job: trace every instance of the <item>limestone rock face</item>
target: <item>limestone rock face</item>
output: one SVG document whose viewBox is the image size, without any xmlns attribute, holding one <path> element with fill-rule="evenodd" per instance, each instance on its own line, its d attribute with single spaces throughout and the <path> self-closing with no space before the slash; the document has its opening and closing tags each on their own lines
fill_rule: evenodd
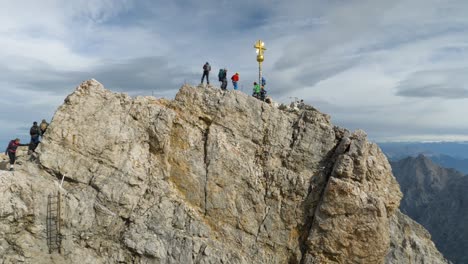
<svg viewBox="0 0 468 264">
<path fill-rule="evenodd" d="M 16 173 L 3 172 L 0 199 L 5 209 L 0 213 L 0 255 L 5 256 L 4 263 L 24 262 L 29 263 L 384 263 L 391 248 L 392 224 L 402 194 L 385 157 L 376 145 L 368 142 L 362 130 L 352 133 L 332 125 L 329 117 L 308 106 L 297 109 L 279 109 L 237 91 L 224 92 L 218 89 L 183 86 L 173 101 L 148 97 L 132 98 L 124 94 L 112 93 L 95 80 L 82 83 L 57 111 L 38 150 L 39 157 L 23 164 Z M 62 192 L 62 253 L 48 254 L 45 227 L 48 193 Z M 57 185 L 62 176 L 65 180 L 62 189 Z"/>
<path fill-rule="evenodd" d="M 401 263 L 418 263 L 445 264 L 452 263 L 447 261 L 437 249 L 431 239 L 431 237 L 427 230 L 407 216 L 398 211 L 392 217 L 390 222 L 391 238 L 391 249 L 386 259 L 386 264 Z"/>
<path fill-rule="evenodd" d="M 8 167 L 9 161 L 9 159 L 7 155 L 6 156 L 3 152 L 1 153 L 0 154 L 0 170 L 6 170 L 10 167 Z"/>
</svg>

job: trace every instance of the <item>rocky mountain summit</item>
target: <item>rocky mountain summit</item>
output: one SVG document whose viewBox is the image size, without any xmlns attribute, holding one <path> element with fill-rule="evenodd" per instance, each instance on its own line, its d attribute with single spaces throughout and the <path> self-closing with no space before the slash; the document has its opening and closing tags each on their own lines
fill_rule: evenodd
<svg viewBox="0 0 468 264">
<path fill-rule="evenodd" d="M 376 145 L 368 142 L 363 131 L 350 132 L 331 124 L 330 117 L 308 106 L 298 110 L 270 105 L 237 91 L 223 91 L 211 88 L 182 87 L 173 101 L 151 97 L 132 97 L 107 90 L 94 79 L 81 84 L 58 109 L 38 150 L 38 157 L 24 163 L 14 172 L 0 172 L 0 254 L 3 258 L 2 263 L 303 263 L 446 263 L 423 228 L 398 211 L 401 193 L 387 160 Z M 48 195 L 61 191 L 61 254 L 56 249 L 49 254 L 47 225 Z M 63 177 L 63 187 L 58 184 Z"/>
<path fill-rule="evenodd" d="M 468 262 L 468 255 L 465 250 L 468 246 L 468 196 L 467 192 L 468 188 L 468 177 L 453 169 L 449 169 L 443 168 L 437 165 L 430 159 L 420 154 L 417 158 L 410 157 L 391 164 L 395 175 L 400 183 L 404 196 L 401 202 L 401 210 L 430 231 L 436 245 L 447 258 L 455 263 L 463 264 Z"/>
</svg>

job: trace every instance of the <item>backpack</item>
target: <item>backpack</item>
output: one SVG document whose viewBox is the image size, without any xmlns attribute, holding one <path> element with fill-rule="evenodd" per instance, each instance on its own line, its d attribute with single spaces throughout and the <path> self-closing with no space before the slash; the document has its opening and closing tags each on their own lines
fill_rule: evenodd
<svg viewBox="0 0 468 264">
<path fill-rule="evenodd" d="M 204 71 L 210 71 L 211 70 L 211 66 L 209 64 L 205 64 L 203 67 Z"/>
<path fill-rule="evenodd" d="M 266 79 L 263 77 L 262 76 L 261 83 L 264 87 L 266 84 Z"/>
<path fill-rule="evenodd" d="M 47 123 L 41 123 L 40 125 L 40 129 L 41 131 L 45 131 L 47 129 L 48 125 Z"/>
<path fill-rule="evenodd" d="M 38 126 L 34 126 L 33 127 L 32 126 L 30 130 L 30 134 L 31 136 L 35 135 L 39 135 L 39 128 Z"/>
<path fill-rule="evenodd" d="M 218 77 L 219 81 L 223 81 L 224 77 L 225 79 L 225 74 L 226 74 L 224 70 L 225 69 L 220 69 L 218 75 Z"/>
</svg>

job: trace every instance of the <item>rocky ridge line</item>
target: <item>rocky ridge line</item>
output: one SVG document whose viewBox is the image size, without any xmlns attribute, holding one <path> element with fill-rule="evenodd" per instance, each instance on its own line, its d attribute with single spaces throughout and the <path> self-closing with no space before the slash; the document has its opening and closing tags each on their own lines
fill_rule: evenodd
<svg viewBox="0 0 468 264">
<path fill-rule="evenodd" d="M 0 254 L 5 256 L 4 264 L 19 261 L 39 263 L 324 263 L 391 263 L 403 254 L 419 255 L 413 259 L 430 257 L 417 250 L 409 251 L 403 247 L 396 250 L 392 240 L 401 229 L 390 227 L 402 219 L 394 216 L 402 197 L 387 160 L 376 145 L 368 142 L 363 131 L 352 133 L 332 125 L 329 117 L 309 107 L 300 111 L 283 111 L 236 91 L 225 92 L 209 88 L 203 89 L 183 86 L 173 101 L 148 97 L 131 98 L 127 95 L 110 92 L 94 79 L 81 84 L 57 111 L 40 148 L 40 160 L 26 163 L 13 177 L 7 171 L 0 174 L 3 189 L 0 198 L 6 209 L 0 215 L 0 231 L 5 235 L 0 240 Z M 64 175 L 66 180 L 63 187 L 64 204 L 63 225 L 63 254 L 48 255 L 44 237 L 45 229 L 46 195 L 59 188 L 53 184 Z M 419 240 L 431 252 L 437 252 L 426 236 Z M 443 257 L 434 253 L 433 263 L 445 263 Z"/>
</svg>

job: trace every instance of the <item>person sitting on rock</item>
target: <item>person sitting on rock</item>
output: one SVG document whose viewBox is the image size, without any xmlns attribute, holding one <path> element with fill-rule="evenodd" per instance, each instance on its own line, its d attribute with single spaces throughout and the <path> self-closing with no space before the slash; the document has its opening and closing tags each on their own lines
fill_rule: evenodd
<svg viewBox="0 0 468 264">
<path fill-rule="evenodd" d="M 303 109 L 305 106 L 304 100 L 302 99 L 301 99 L 298 104 L 299 105 L 297 105 L 299 109 Z"/>
<path fill-rule="evenodd" d="M 252 84 L 254 85 L 253 89 L 253 93 L 252 96 L 258 99 L 259 97 L 260 99 L 260 85 L 255 82 Z"/>
<path fill-rule="evenodd" d="M 20 139 L 18 138 L 15 139 L 10 141 L 6 150 L 5 151 L 5 155 L 8 155 L 10 162 L 10 171 L 12 171 L 14 170 L 14 166 L 16 159 L 16 155 L 17 147 L 20 146 L 27 146 L 30 144 L 20 144 Z"/>
<path fill-rule="evenodd" d="M 40 128 L 40 133 L 41 137 L 43 137 L 45 132 L 46 132 L 47 129 L 49 124 L 47 123 L 45 119 L 43 119 L 39 126 Z"/>
<path fill-rule="evenodd" d="M 265 101 L 267 92 L 262 84 L 260 92 L 260 99 L 261 101 Z"/>
<path fill-rule="evenodd" d="M 33 125 L 30 130 L 31 141 L 30 141 L 28 154 L 30 154 L 33 152 L 35 152 L 35 150 L 40 141 L 39 139 L 40 133 L 40 129 L 36 122 L 33 122 Z"/>
</svg>

